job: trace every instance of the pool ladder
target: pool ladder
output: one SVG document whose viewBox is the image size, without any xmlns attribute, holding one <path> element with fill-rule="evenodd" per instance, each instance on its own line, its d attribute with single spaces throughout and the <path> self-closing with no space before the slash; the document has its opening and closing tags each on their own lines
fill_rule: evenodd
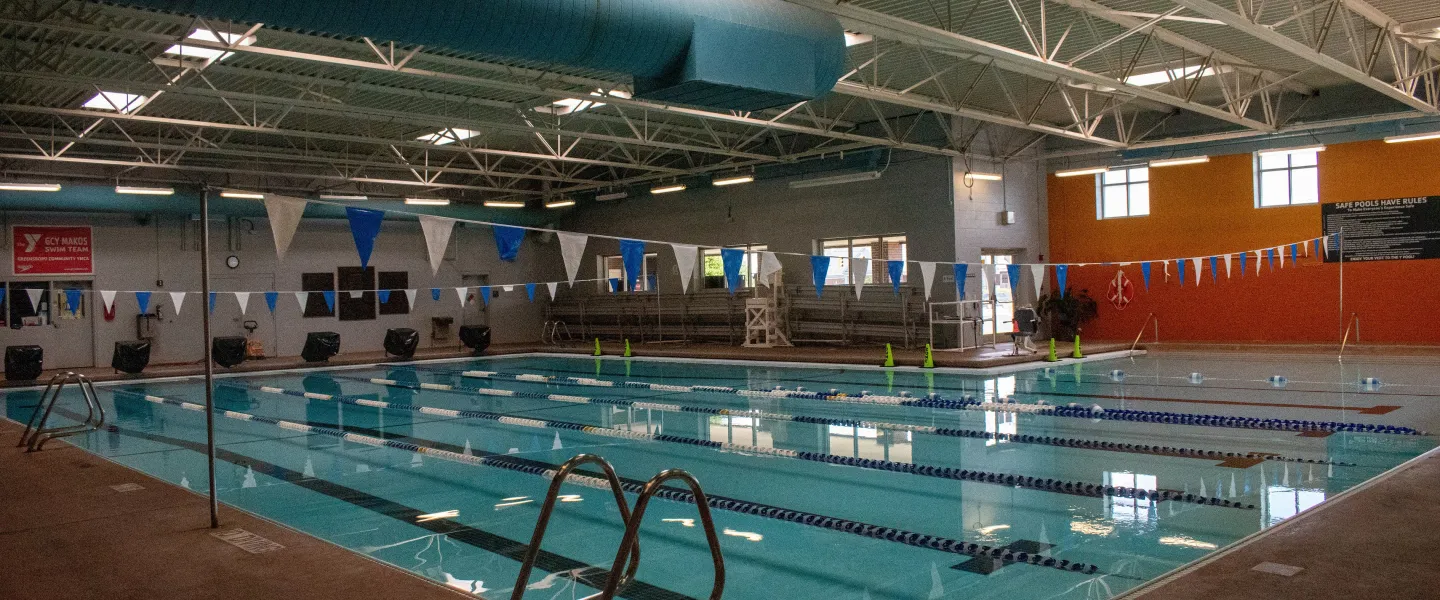
<svg viewBox="0 0 1440 600">
<path fill-rule="evenodd" d="M 88 377 L 72 372 L 55 374 L 42 392 L 38 403 L 28 422 L 17 447 L 26 447 L 28 452 L 39 451 L 49 440 L 101 429 L 105 420 L 105 413 L 97 398 L 92 383 Z M 65 386 L 73 382 L 80 390 L 88 411 L 86 418 L 78 425 L 51 428 L 47 429 L 46 424 L 56 405 Z"/>
<path fill-rule="evenodd" d="M 698 481 L 688 473 L 679 469 L 665 470 L 651 478 L 642 488 L 632 512 L 625 499 L 622 485 L 612 466 L 603 458 L 590 454 L 580 454 L 568 460 L 555 471 L 511 595 L 511 600 L 522 600 L 533 565 L 536 560 L 563 481 L 582 464 L 591 463 L 600 467 L 615 498 L 623 521 L 626 525 L 625 532 L 602 591 L 596 598 L 607 600 L 614 598 L 620 586 L 632 581 L 639 564 L 640 551 L 638 538 L 639 528 L 649 501 L 668 480 L 678 479 L 687 484 L 693 494 L 707 539 L 714 568 L 714 581 L 709 600 L 719 600 L 723 594 L 725 571 L 723 558 L 706 497 Z M 598 479 L 581 473 L 580 478 L 592 480 Z"/>
</svg>

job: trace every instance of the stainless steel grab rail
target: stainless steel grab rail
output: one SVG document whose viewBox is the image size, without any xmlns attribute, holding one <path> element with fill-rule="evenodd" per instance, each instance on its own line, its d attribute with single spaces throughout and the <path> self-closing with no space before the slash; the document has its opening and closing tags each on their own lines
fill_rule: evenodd
<svg viewBox="0 0 1440 600">
<path fill-rule="evenodd" d="M 511 596 L 511 600 L 520 600 L 524 595 L 533 565 L 538 556 L 543 538 L 559 494 L 560 487 L 566 478 L 582 464 L 590 463 L 599 465 L 605 476 L 615 497 L 623 522 L 628 526 L 631 520 L 630 511 L 619 479 L 612 467 L 607 461 L 597 455 L 587 454 L 580 454 L 566 461 L 555 471 L 522 564 Z M 632 580 L 639 563 L 639 540 L 631 540 L 626 544 L 633 547 L 633 558 L 621 581 L 628 582 Z M 622 563 L 617 561 L 615 569 L 620 569 Z"/>
<path fill-rule="evenodd" d="M 661 488 L 663 483 L 671 479 L 681 479 L 688 485 L 694 497 L 707 538 L 714 568 L 714 580 L 710 600 L 719 600 L 723 594 L 725 574 L 723 557 L 708 505 L 708 500 L 696 479 L 687 472 L 679 469 L 670 469 L 661 472 L 649 480 L 645 485 L 637 500 L 633 513 L 627 520 L 627 527 L 605 586 L 600 596 L 601 600 L 611 600 L 622 582 L 616 575 L 629 555 L 631 547 L 636 543 L 641 522 L 649 501 Z"/>
<path fill-rule="evenodd" d="M 1347 324 L 1346 328 L 1343 335 L 1339 353 L 1336 360 L 1343 363 L 1343 355 L 1348 343 L 1352 327 L 1355 332 L 1355 338 L 1359 343 L 1360 335 L 1360 322 L 1358 317 L 1358 313 L 1352 313 L 1352 318 Z"/>
<path fill-rule="evenodd" d="M 1135 352 L 1139 342 L 1145 331 L 1147 325 L 1154 321 L 1155 341 L 1159 343 L 1158 324 L 1158 317 L 1152 312 L 1147 316 L 1140 329 L 1129 351 L 1129 356 L 1133 364 Z"/>
<path fill-rule="evenodd" d="M 42 392 L 39 402 L 27 423 L 17 447 L 26 447 L 28 452 L 40 451 L 49 440 L 95 430 L 103 426 L 105 419 L 105 413 L 95 393 L 92 382 L 86 376 L 71 372 L 54 375 Z M 46 424 L 56 405 L 65 386 L 73 381 L 80 390 L 87 409 L 87 417 L 77 425 L 46 429 Z"/>
</svg>

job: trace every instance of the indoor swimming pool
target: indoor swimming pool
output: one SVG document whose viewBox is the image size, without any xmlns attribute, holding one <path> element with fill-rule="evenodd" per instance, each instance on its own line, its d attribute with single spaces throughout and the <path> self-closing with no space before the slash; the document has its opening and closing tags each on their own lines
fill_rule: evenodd
<svg viewBox="0 0 1440 600">
<path fill-rule="evenodd" d="M 1295 515 L 1433 448 L 1440 414 L 1431 363 L 1359 358 L 1339 365 L 1333 357 L 1171 354 L 1076 363 L 1064 362 L 993 375 L 821 366 L 529 355 L 226 376 L 216 380 L 217 482 L 221 501 L 482 598 L 509 598 L 554 468 L 579 452 L 608 459 L 631 493 L 660 470 L 683 467 L 704 485 L 724 553 L 727 599 L 1077 599 L 1113 597 Z M 202 493 L 206 487 L 203 380 L 176 379 L 96 385 L 109 419 L 106 429 L 68 440 L 106 458 Z M 564 486 L 525 597 L 580 599 L 599 592 L 625 528 L 610 492 L 580 478 Z M 651 502 L 641 530 L 641 566 L 621 598 L 706 598 L 713 583 L 709 549 L 692 497 L 678 488 Z M 39 397 L 39 390 L 5 391 L 5 417 L 24 423 Z M 83 408 L 78 392 L 60 403 L 72 418 Z"/>
</svg>

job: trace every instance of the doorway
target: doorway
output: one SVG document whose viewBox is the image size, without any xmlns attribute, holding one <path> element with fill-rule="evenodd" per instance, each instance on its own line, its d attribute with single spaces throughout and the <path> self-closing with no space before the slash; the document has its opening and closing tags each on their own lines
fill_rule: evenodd
<svg viewBox="0 0 1440 600">
<path fill-rule="evenodd" d="M 1015 262 L 1021 252 L 1014 250 L 985 250 L 982 254 L 982 301 L 982 310 L 986 318 L 984 334 L 989 335 L 1007 333 L 1013 330 L 1013 318 L 1015 301 L 1007 267 Z M 992 296 L 995 302 L 991 304 Z"/>
</svg>

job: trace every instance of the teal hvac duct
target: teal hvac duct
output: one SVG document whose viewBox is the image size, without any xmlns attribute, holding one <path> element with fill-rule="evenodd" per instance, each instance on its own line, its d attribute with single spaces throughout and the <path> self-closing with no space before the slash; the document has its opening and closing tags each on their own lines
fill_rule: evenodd
<svg viewBox="0 0 1440 600">
<path fill-rule="evenodd" d="M 756 110 L 818 98 L 831 90 L 844 69 L 845 47 L 843 28 L 833 16 L 778 0 L 125 0 L 118 3 L 162 11 L 334 35 L 359 36 L 483 54 L 617 72 L 633 76 L 637 98 L 729 110 Z"/>
</svg>

